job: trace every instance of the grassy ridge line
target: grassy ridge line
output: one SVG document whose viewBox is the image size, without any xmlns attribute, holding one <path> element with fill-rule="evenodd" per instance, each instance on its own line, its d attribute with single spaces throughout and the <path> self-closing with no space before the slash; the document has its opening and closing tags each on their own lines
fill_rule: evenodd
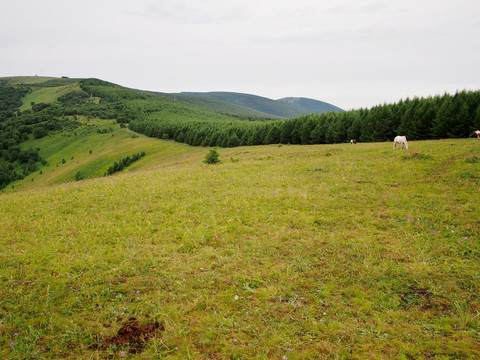
<svg viewBox="0 0 480 360">
<path fill-rule="evenodd" d="M 42 88 L 35 90 L 28 94 L 23 98 L 23 104 L 20 108 L 21 112 L 32 108 L 31 103 L 33 102 L 38 104 L 41 103 L 51 103 L 57 100 L 61 96 L 73 91 L 80 90 L 80 87 L 78 83 L 68 84 L 68 85 L 53 87 L 48 87 Z"/>
<path fill-rule="evenodd" d="M 247 358 L 290 359 L 336 358 L 477 358 L 480 354 L 478 341 L 480 300 L 479 231 L 480 216 L 476 199 L 479 177 L 477 142 L 465 140 L 410 142 L 411 151 L 392 151 L 390 143 L 342 145 L 244 147 L 220 150 L 223 165 L 204 166 L 198 153 L 178 164 L 81 182 L 0 195 L 0 213 L 4 214 L 0 231 L 0 246 L 9 250 L 0 254 L 0 276 L 4 285 L 0 316 L 0 355 L 4 358 L 122 358 L 121 351 L 126 351 L 127 358 L 201 359 L 206 358 L 233 359 Z M 111 336 L 133 315 L 144 323 L 155 320 L 162 321 L 166 330 L 156 339 L 151 340 L 142 354 L 129 355 L 127 349 L 89 350 L 88 345 Z"/>
<path fill-rule="evenodd" d="M 12 77 L 0 77 L 0 80 L 7 80 L 9 83 L 17 85 L 24 84 L 38 84 L 46 81 L 60 79 L 56 77 L 36 76 L 14 76 Z"/>
</svg>

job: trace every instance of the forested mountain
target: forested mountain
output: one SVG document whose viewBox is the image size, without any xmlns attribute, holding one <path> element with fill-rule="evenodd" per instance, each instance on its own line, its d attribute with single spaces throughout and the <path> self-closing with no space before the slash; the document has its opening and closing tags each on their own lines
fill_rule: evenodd
<svg viewBox="0 0 480 360">
<path fill-rule="evenodd" d="M 235 104 L 227 101 L 221 100 L 214 98 L 195 95 L 191 95 L 184 93 L 177 94 L 164 94 L 170 96 L 176 100 L 177 100 L 204 107 L 223 113 L 253 117 L 254 118 L 259 118 L 280 119 L 281 117 L 264 112 L 259 111 L 249 107 Z"/>
<path fill-rule="evenodd" d="M 320 114 L 326 112 L 339 112 L 344 111 L 338 107 L 328 103 L 321 101 L 307 98 L 299 97 L 287 97 L 275 101 L 292 105 L 303 110 L 308 114 L 316 113 Z"/>
<path fill-rule="evenodd" d="M 272 116 L 280 118 L 290 118 L 312 113 L 321 113 L 329 111 L 339 112 L 342 109 L 327 103 L 311 99 L 301 98 L 286 98 L 278 100 L 274 100 L 267 98 L 249 94 L 230 92 L 206 92 L 202 93 L 196 92 L 184 92 L 179 95 L 188 95 L 206 99 L 214 99 L 239 106 L 259 112 L 265 116 Z"/>
</svg>

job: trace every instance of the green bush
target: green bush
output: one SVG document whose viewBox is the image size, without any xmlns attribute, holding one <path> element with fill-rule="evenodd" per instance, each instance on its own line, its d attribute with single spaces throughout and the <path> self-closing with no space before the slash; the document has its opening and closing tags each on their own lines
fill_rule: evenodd
<svg viewBox="0 0 480 360">
<path fill-rule="evenodd" d="M 209 151 L 204 160 L 204 163 L 209 164 L 216 164 L 221 162 L 219 158 L 219 154 L 215 147 Z"/>
</svg>

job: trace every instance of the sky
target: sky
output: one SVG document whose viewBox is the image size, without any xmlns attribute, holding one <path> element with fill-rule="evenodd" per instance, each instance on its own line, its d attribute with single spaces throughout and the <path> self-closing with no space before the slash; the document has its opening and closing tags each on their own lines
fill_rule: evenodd
<svg viewBox="0 0 480 360">
<path fill-rule="evenodd" d="M 237 0 L 2 0 L 0 4 L 0 77 L 30 75 L 81 78 L 94 77 L 131 88 L 171 93 L 185 91 L 229 91 L 253 94 L 274 99 L 293 96 L 312 98 L 330 103 L 346 110 L 371 107 L 379 104 L 396 102 L 406 98 L 435 96 L 460 90 L 480 90 L 480 0 L 355 0 Z"/>
</svg>

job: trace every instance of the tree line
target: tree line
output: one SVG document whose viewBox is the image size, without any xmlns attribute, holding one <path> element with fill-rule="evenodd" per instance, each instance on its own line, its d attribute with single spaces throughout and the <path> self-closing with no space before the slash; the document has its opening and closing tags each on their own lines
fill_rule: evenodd
<svg viewBox="0 0 480 360">
<path fill-rule="evenodd" d="M 410 140 L 420 140 L 446 138 L 459 138 L 468 137 L 474 129 L 480 128 L 480 91 L 462 91 L 453 94 L 424 98 L 405 99 L 396 103 L 379 105 L 368 109 L 360 109 L 336 113 L 332 112 L 301 116 L 293 119 L 257 122 L 207 120 L 201 121 L 158 118 L 156 114 L 130 121 L 129 128 L 148 136 L 173 140 L 195 146 L 226 147 L 244 146 L 281 143 L 286 144 L 326 144 L 347 142 L 353 139 L 364 142 L 375 142 L 390 141 L 398 134 L 405 135 Z"/>
<path fill-rule="evenodd" d="M 141 153 L 133 154 L 130 158 L 130 156 L 123 158 L 118 161 L 114 162 L 114 164 L 108 168 L 107 172 L 105 172 L 104 176 L 111 175 L 117 172 L 119 172 L 141 158 L 146 155 L 145 152 L 139 152 Z"/>
</svg>

